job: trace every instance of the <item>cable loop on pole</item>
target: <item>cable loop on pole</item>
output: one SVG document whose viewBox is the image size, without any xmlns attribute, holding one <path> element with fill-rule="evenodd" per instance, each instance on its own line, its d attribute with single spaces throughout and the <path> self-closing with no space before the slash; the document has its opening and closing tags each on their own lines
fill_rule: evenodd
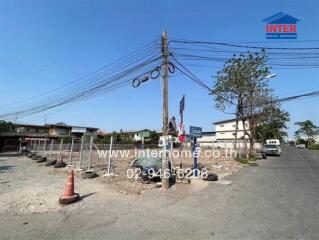
<svg viewBox="0 0 319 240">
<path fill-rule="evenodd" d="M 140 79 L 137 78 L 132 81 L 132 86 L 135 88 L 139 87 L 141 83 Z"/>
<path fill-rule="evenodd" d="M 159 77 L 160 75 L 160 73 L 161 67 L 159 67 L 155 68 L 155 69 L 151 71 L 150 75 L 151 79 L 155 79 Z M 156 73 L 156 75 L 153 74 Z"/>
<path fill-rule="evenodd" d="M 140 76 L 136 78 L 132 81 L 132 86 L 135 88 L 139 87 L 142 84 L 140 83 L 144 83 L 146 82 L 150 79 L 155 79 L 159 77 L 160 75 L 160 73 L 161 67 L 159 66 L 157 67 L 152 70 L 148 72 L 143 76 Z M 155 75 L 153 74 L 156 73 Z M 174 69 L 175 71 L 175 68 Z"/>
<path fill-rule="evenodd" d="M 169 62 L 168 69 L 170 73 L 174 73 L 175 71 L 175 65 L 173 63 Z"/>
</svg>

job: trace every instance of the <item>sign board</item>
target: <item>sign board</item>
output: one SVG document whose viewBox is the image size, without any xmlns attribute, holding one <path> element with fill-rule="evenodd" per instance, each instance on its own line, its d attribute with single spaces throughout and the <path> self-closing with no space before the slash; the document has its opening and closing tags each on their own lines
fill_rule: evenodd
<svg viewBox="0 0 319 240">
<path fill-rule="evenodd" d="M 179 124 L 178 135 L 184 135 L 185 131 L 184 128 L 184 124 L 181 123 Z"/>
<path fill-rule="evenodd" d="M 178 139 L 180 143 L 184 142 L 186 137 L 184 136 L 186 135 L 180 135 L 179 134 Z"/>
<path fill-rule="evenodd" d="M 71 132 L 74 133 L 85 133 L 86 132 L 86 128 L 82 127 L 72 127 Z"/>
<path fill-rule="evenodd" d="M 202 128 L 200 127 L 190 126 L 190 135 L 191 137 L 200 138 L 202 137 Z"/>
<path fill-rule="evenodd" d="M 180 143 L 185 141 L 185 135 L 184 124 L 180 123 L 182 124 L 179 124 L 178 135 L 178 140 Z"/>
<path fill-rule="evenodd" d="M 184 94 L 180 102 L 180 114 L 182 114 L 184 110 L 185 106 L 185 96 Z"/>
</svg>

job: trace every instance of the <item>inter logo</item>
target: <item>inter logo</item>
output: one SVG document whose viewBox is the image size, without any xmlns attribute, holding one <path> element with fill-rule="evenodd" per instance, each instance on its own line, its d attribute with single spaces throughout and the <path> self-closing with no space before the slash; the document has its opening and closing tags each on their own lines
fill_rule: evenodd
<svg viewBox="0 0 319 240">
<path fill-rule="evenodd" d="M 300 21 L 300 20 L 282 12 L 281 12 L 263 20 L 266 24 L 266 38 L 269 39 L 296 39 L 297 37 L 297 22 Z"/>
</svg>

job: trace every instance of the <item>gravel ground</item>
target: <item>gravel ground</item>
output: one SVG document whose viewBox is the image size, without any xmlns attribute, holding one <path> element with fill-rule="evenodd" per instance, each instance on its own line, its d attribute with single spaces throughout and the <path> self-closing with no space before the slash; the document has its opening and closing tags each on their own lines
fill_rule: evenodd
<svg viewBox="0 0 319 240">
<path fill-rule="evenodd" d="M 116 192 L 120 192 L 126 194 L 140 194 L 146 191 L 151 190 L 157 187 L 153 184 L 142 184 L 132 179 L 127 178 L 127 169 L 129 169 L 132 162 L 136 157 L 136 149 L 131 149 L 127 157 L 121 157 L 119 152 L 117 157 L 112 157 L 112 164 L 118 176 L 111 178 L 103 178 L 102 176 L 106 173 L 108 161 L 108 156 L 104 158 L 99 157 L 97 150 L 92 150 L 91 164 L 90 168 L 99 174 L 99 178 L 98 182 L 107 183 L 109 188 Z M 212 156 L 212 151 L 208 149 L 203 149 L 200 154 L 200 156 L 198 161 L 201 167 L 206 168 L 209 173 L 214 173 L 222 175 L 235 173 L 243 166 L 237 162 L 223 156 L 217 158 L 213 157 L 204 157 L 207 156 Z M 189 156 L 185 156 L 182 161 L 184 169 L 193 167 L 193 159 Z M 79 152 L 73 152 L 72 163 L 75 169 L 79 167 L 80 163 L 80 156 Z M 88 169 L 88 151 L 84 151 L 82 155 L 82 169 Z M 179 166 L 180 158 L 171 156 L 171 160 L 174 167 Z M 70 154 L 69 151 L 62 151 L 63 160 L 68 163 Z M 58 151 L 53 151 L 52 155 L 52 159 L 58 159 Z M 45 156 L 49 156 L 49 152 L 40 151 L 42 152 L 38 153 Z"/>
<path fill-rule="evenodd" d="M 57 202 L 60 194 L 62 194 L 67 178 L 69 167 L 62 169 L 55 169 L 52 167 L 45 167 L 43 163 L 38 163 L 26 157 L 18 155 L 3 154 L 0 158 L 0 195 L 1 199 L 0 204 L 0 214 L 10 215 L 14 215 L 60 211 L 63 209 Z M 106 167 L 103 166 L 104 159 L 93 158 L 92 165 L 92 169 L 96 170 L 99 174 L 99 178 L 89 179 L 82 179 L 79 172 L 75 171 L 75 191 L 84 196 L 83 200 L 69 207 L 70 208 L 81 208 L 83 204 L 93 204 L 92 206 L 105 198 L 112 199 L 116 202 L 120 199 L 127 201 L 136 201 L 142 193 L 144 197 L 151 194 L 153 198 L 157 194 L 161 195 L 160 185 L 155 183 L 149 184 L 143 184 L 139 181 L 126 178 L 126 169 L 129 167 L 131 160 L 119 159 L 115 160 L 116 169 L 119 175 L 114 177 L 103 177 Z M 180 198 L 186 197 L 190 192 L 199 190 L 205 187 L 207 183 L 201 180 L 192 180 L 191 185 L 177 184 L 169 191 L 178 193 Z M 227 165 L 213 170 L 220 173 L 231 173 L 239 170 L 239 165 L 231 161 L 226 161 Z M 221 163 L 226 163 L 221 158 Z M 65 159 L 67 155 L 64 151 Z M 53 159 L 57 156 L 53 154 Z"/>
</svg>

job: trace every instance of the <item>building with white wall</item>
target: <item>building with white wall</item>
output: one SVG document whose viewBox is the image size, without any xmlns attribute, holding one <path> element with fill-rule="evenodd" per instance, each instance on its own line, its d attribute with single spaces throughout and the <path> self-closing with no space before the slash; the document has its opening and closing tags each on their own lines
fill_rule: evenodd
<svg viewBox="0 0 319 240">
<path fill-rule="evenodd" d="M 227 120 L 220 121 L 212 123 L 215 125 L 216 133 L 216 141 L 228 142 L 232 142 L 235 140 L 236 126 L 236 119 L 229 119 Z M 244 129 L 242 121 L 238 121 L 237 139 L 239 140 L 244 138 L 244 133 Z M 248 121 L 245 122 L 245 127 L 248 133 L 249 125 Z M 249 138 L 246 134 L 245 138 Z"/>
<path fill-rule="evenodd" d="M 216 133 L 216 137 L 215 146 L 220 147 L 233 147 L 234 145 L 236 131 L 236 119 L 230 119 L 226 120 L 220 121 L 212 123 L 215 125 Z M 246 140 L 247 147 L 249 147 L 248 135 L 245 136 L 244 131 L 244 126 L 246 130 L 249 134 L 249 124 L 248 120 L 245 121 L 245 125 L 243 125 L 241 119 L 238 123 L 237 134 L 237 146 L 240 148 L 244 148 L 244 136 Z M 259 143 L 255 143 L 255 147 L 256 149 L 260 149 L 262 145 Z"/>
<path fill-rule="evenodd" d="M 197 143 L 202 147 L 211 147 L 214 142 L 216 142 L 216 132 L 214 131 L 210 131 L 212 132 L 202 132 L 202 137 L 197 139 Z"/>
</svg>

